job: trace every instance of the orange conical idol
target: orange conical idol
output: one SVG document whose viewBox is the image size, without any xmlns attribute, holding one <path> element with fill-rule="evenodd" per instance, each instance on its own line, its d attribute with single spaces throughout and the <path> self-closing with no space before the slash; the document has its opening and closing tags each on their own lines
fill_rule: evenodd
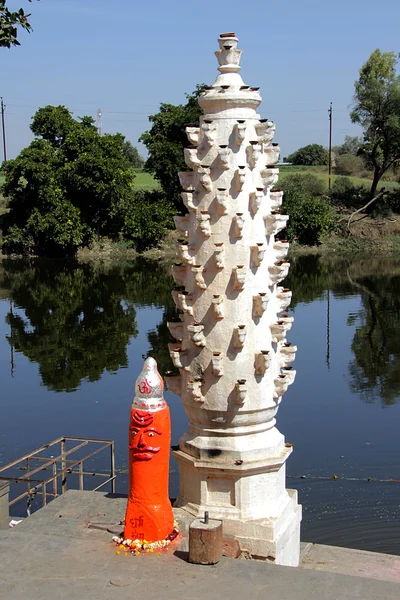
<svg viewBox="0 0 400 600">
<path fill-rule="evenodd" d="M 129 493 L 125 519 L 124 540 L 138 540 L 152 542 L 164 540 L 171 534 L 174 528 L 174 518 L 168 493 L 169 462 L 171 437 L 170 414 L 169 409 L 163 397 L 163 381 L 157 369 L 157 363 L 152 357 L 145 361 L 143 369 L 136 382 L 135 389 L 135 396 L 132 403 L 129 428 Z"/>
</svg>

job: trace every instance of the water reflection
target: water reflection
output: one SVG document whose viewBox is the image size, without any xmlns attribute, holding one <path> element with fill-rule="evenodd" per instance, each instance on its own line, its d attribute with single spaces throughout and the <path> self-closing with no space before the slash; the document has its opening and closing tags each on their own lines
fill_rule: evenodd
<svg viewBox="0 0 400 600">
<path fill-rule="evenodd" d="M 173 368 L 167 347 L 171 339 L 166 323 L 177 313 L 170 292 L 173 284 L 168 265 L 143 260 L 127 264 L 94 265 L 37 260 L 27 261 L 3 261 L 0 287 L 12 300 L 16 309 L 11 307 L 6 319 L 11 329 L 7 339 L 13 350 L 24 354 L 30 361 L 38 363 L 42 384 L 52 391 L 75 391 L 83 380 L 97 381 L 104 371 L 114 372 L 128 365 L 126 349 L 129 339 L 137 335 L 135 306 L 152 306 L 163 307 L 163 318 L 156 328 L 148 333 L 149 351 L 143 356 L 152 355 L 158 361 L 161 374 Z M 291 310 L 295 312 L 297 304 L 326 300 L 328 292 L 334 298 L 357 294 L 361 299 L 360 310 L 348 316 L 348 325 L 356 328 L 351 346 L 353 357 L 349 364 L 350 388 L 368 403 L 378 398 L 386 405 L 394 404 L 399 396 L 400 366 L 400 345 L 397 333 L 400 329 L 400 263 L 392 260 L 375 260 L 353 262 L 325 260 L 317 256 L 292 258 L 292 267 L 285 284 L 294 291 Z M 329 305 L 327 300 L 327 360 L 329 365 L 329 349 L 330 328 Z"/>
<path fill-rule="evenodd" d="M 398 334 L 400 330 L 400 262 L 392 259 L 377 259 L 354 261 L 340 261 L 312 256 L 296 258 L 285 284 L 293 290 L 292 310 L 300 303 L 308 303 L 318 300 L 326 299 L 327 318 L 327 358 L 329 367 L 329 343 L 330 335 L 329 298 L 328 294 L 332 292 L 334 297 L 340 298 L 350 295 L 360 295 L 361 305 L 358 311 L 348 316 L 347 325 L 356 328 L 351 346 L 353 358 L 349 363 L 350 389 L 368 403 L 379 399 L 383 405 L 390 405 L 396 402 L 400 396 L 400 342 Z"/>
<path fill-rule="evenodd" d="M 11 328 L 7 340 L 13 349 L 24 354 L 30 361 L 38 364 L 42 382 L 50 391 L 75 391 L 83 380 L 92 382 L 98 380 L 104 371 L 114 372 L 128 366 L 127 347 L 129 340 L 137 336 L 136 313 L 135 307 L 143 305 L 162 305 L 170 298 L 170 280 L 165 270 L 153 264 L 138 263 L 129 266 L 103 265 L 94 267 L 86 264 L 54 262 L 36 260 L 32 261 L 6 261 L 3 266 L 4 288 L 8 289 L 13 303 L 5 319 Z"/>
<path fill-rule="evenodd" d="M 400 323 L 400 275 L 394 276 L 381 275 L 380 277 L 361 277 L 357 283 L 361 297 L 361 308 L 356 314 L 349 317 L 349 324 L 355 323 L 356 329 L 351 348 L 355 359 L 349 363 L 350 381 L 351 389 L 359 394 L 367 402 L 372 402 L 378 399 L 385 405 L 391 405 L 399 399 L 400 391 L 400 343 L 399 339 Z"/>
</svg>

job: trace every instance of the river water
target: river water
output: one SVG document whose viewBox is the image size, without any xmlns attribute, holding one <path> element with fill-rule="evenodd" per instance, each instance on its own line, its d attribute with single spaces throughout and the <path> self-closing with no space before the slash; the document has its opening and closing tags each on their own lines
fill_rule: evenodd
<svg viewBox="0 0 400 600">
<path fill-rule="evenodd" d="M 286 284 L 294 293 L 290 311 L 296 318 L 288 339 L 297 345 L 296 380 L 285 395 L 277 417 L 277 427 L 295 447 L 287 465 L 287 486 L 298 489 L 303 509 L 302 540 L 400 555 L 400 260 L 333 261 L 311 256 L 294 259 Z M 163 263 L 141 261 L 97 266 L 40 260 L 22 261 L 7 260 L 0 263 L 0 466 L 62 435 L 116 440 L 117 491 L 127 493 L 127 424 L 134 383 L 145 357 L 153 355 L 162 373 L 171 366 L 167 346 L 170 337 L 165 323 L 175 312 L 170 293 L 173 283 Z M 187 419 L 178 397 L 167 391 L 166 396 L 171 409 L 174 445 L 187 426 Z M 171 465 L 170 496 L 178 495 L 178 472 L 174 459 Z M 105 466 L 95 461 L 94 468 Z"/>
</svg>

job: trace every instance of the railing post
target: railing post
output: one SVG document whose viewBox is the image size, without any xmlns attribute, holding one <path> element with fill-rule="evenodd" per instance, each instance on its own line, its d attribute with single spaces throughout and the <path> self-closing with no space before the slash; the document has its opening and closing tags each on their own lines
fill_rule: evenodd
<svg viewBox="0 0 400 600">
<path fill-rule="evenodd" d="M 82 491 L 83 491 L 84 488 L 83 483 L 84 479 L 83 478 L 83 461 L 79 463 L 79 490 Z"/>
<path fill-rule="evenodd" d="M 42 507 L 46 506 L 47 502 L 46 489 L 46 484 L 44 481 L 42 484 Z"/>
<path fill-rule="evenodd" d="M 115 454 L 114 441 L 112 441 L 111 444 L 111 479 L 112 477 L 111 486 L 111 493 L 115 494 Z"/>
<path fill-rule="evenodd" d="M 66 449 L 66 441 L 64 437 L 61 441 L 61 466 L 62 480 L 61 491 L 63 495 L 67 490 L 67 485 L 66 478 L 67 474 L 66 469 L 66 459 L 65 455 Z"/>
<path fill-rule="evenodd" d="M 57 465 L 55 461 L 53 464 L 53 496 L 54 498 L 58 496 L 57 479 Z"/>
<path fill-rule="evenodd" d="M 8 528 L 9 516 L 9 481 L 0 481 L 0 529 L 4 528 Z"/>
</svg>

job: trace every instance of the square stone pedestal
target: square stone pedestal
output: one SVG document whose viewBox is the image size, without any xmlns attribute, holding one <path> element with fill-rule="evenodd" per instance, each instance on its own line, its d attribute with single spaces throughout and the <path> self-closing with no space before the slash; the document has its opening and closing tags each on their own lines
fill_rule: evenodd
<svg viewBox="0 0 400 600">
<path fill-rule="evenodd" d="M 231 464 L 199 460 L 179 450 L 173 453 L 180 466 L 180 494 L 174 505 L 189 515 L 200 518 L 207 510 L 211 519 L 222 519 L 224 535 L 235 537 L 239 542 L 242 551 L 248 551 L 252 556 L 262 558 L 281 565 L 298 566 L 300 553 L 300 533 L 301 507 L 297 502 L 297 491 L 285 489 L 285 462 L 292 448 L 284 448 L 283 453 L 279 456 L 261 461 L 249 462 L 236 461 Z"/>
</svg>

